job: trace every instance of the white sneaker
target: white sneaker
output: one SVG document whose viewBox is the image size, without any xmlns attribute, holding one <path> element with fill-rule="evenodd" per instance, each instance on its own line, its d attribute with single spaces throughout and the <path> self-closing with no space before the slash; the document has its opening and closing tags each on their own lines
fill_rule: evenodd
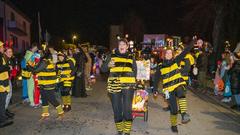
<svg viewBox="0 0 240 135">
<path fill-rule="evenodd" d="M 223 102 L 227 102 L 227 98 L 224 98 L 220 101 Z"/>
<path fill-rule="evenodd" d="M 230 96 L 227 100 L 226 98 L 226 101 L 227 103 L 231 102 L 231 98 Z"/>
</svg>

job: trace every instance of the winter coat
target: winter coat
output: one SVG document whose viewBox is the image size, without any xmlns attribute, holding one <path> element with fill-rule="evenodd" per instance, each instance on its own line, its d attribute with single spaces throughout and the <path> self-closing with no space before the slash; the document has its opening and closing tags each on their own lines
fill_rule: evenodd
<svg viewBox="0 0 240 135">
<path fill-rule="evenodd" d="M 234 62 L 233 66 L 230 70 L 229 73 L 230 71 L 230 77 L 231 87 L 233 91 L 233 93 L 237 93 L 235 92 L 239 93 L 240 91 L 240 60 L 238 60 Z M 236 90 L 238 91 L 235 91 Z"/>
</svg>

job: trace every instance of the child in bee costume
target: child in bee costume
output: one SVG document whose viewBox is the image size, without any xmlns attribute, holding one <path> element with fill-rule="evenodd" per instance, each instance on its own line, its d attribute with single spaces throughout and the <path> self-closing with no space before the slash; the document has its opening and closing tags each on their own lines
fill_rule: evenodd
<svg viewBox="0 0 240 135">
<path fill-rule="evenodd" d="M 42 116 L 40 120 L 44 120 L 48 118 L 50 114 L 49 113 L 49 103 L 50 103 L 56 108 L 58 115 L 58 119 L 62 119 L 64 114 L 64 112 L 60 103 L 56 100 L 55 93 L 57 81 L 57 75 L 55 66 L 53 62 L 52 55 L 50 54 L 46 54 L 42 59 L 38 65 L 33 69 L 31 69 L 33 73 L 38 75 L 38 84 L 40 88 L 40 92 L 42 100 Z"/>
<path fill-rule="evenodd" d="M 70 93 L 72 89 L 72 83 L 74 79 L 75 69 L 75 63 L 76 63 L 74 59 L 72 58 L 68 59 L 62 52 L 58 53 L 58 60 L 59 62 L 57 64 L 57 72 L 59 79 L 59 85 L 62 98 L 63 104 L 63 109 L 66 113 L 67 112 L 71 110 L 71 97 Z"/>
<path fill-rule="evenodd" d="M 101 68 L 102 72 L 106 72 L 110 71 L 110 73 L 108 79 L 108 88 L 107 88 L 111 98 L 112 106 L 114 114 L 114 118 L 116 126 L 117 131 L 117 135 L 130 135 L 130 133 L 132 126 L 132 104 L 135 84 L 136 82 L 136 73 L 137 69 L 136 62 L 134 58 L 132 53 L 128 50 L 128 42 L 123 39 L 118 41 L 118 48 L 114 49 L 111 54 L 107 57 L 107 59 L 103 64 Z"/>
<path fill-rule="evenodd" d="M 165 95 L 166 99 L 168 99 L 168 100 L 170 107 L 170 114 L 171 130 L 174 132 L 178 132 L 177 126 L 177 122 L 178 106 L 181 111 L 182 119 L 182 123 L 186 123 L 190 121 L 190 116 L 186 113 L 187 109 L 186 97 L 185 93 L 186 80 L 185 82 L 180 71 L 178 63 L 183 60 L 186 55 L 191 49 L 194 43 L 190 43 L 192 44 L 186 48 L 181 54 L 174 58 L 173 54 L 173 50 L 171 48 L 167 48 L 165 52 L 165 57 L 163 61 L 158 66 L 155 74 L 154 89 L 155 94 L 157 93 L 159 78 L 162 77 L 163 79 L 163 91 Z"/>
</svg>

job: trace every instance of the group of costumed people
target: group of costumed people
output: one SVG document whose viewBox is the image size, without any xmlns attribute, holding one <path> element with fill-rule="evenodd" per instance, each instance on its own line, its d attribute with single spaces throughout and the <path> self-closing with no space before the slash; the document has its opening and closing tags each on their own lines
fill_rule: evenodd
<svg viewBox="0 0 240 135">
<path fill-rule="evenodd" d="M 54 56 L 55 50 L 49 46 L 45 53 L 39 51 L 36 45 L 33 45 L 31 50 L 27 51 L 21 64 L 22 68 L 23 84 L 23 97 L 27 96 L 32 106 L 38 106 L 40 96 L 42 108 L 41 121 L 46 119 L 50 116 L 49 109 L 49 103 L 55 107 L 58 115 L 58 119 L 62 119 L 65 112 L 71 111 L 71 95 L 77 97 L 81 96 L 85 97 L 86 95 L 85 90 L 77 86 L 85 87 L 84 76 L 85 78 L 84 69 L 87 58 L 79 47 L 75 50 L 75 54 L 63 52 L 59 52 Z M 190 122 L 190 116 L 187 112 L 187 102 L 186 95 L 189 76 L 191 68 L 195 63 L 194 58 L 190 52 L 194 46 L 197 48 L 195 36 L 192 41 L 187 45 L 180 44 L 176 50 L 171 47 L 166 47 L 164 51 L 164 55 L 163 59 L 153 66 L 155 70 L 152 76 L 153 79 L 151 83 L 154 96 L 159 95 L 159 89 L 158 85 L 160 80 L 162 80 L 163 89 L 162 90 L 168 103 L 170 112 L 170 118 L 171 131 L 177 133 L 178 129 L 177 125 L 179 113 L 181 116 L 181 123 L 185 124 Z M 132 110 L 132 104 L 137 82 L 136 78 L 137 74 L 137 67 L 135 55 L 129 48 L 129 42 L 125 39 L 120 39 L 118 42 L 118 47 L 113 50 L 106 57 L 101 65 L 101 71 L 106 73 L 109 72 L 109 76 L 107 82 L 107 89 L 111 100 L 114 116 L 115 126 L 116 124 L 117 135 L 130 135 L 133 121 Z M 0 60 L 1 64 L 0 69 L 0 117 L 0 126 L 4 125 L 8 125 L 13 122 L 7 118 L 5 105 L 7 96 L 10 92 L 9 70 L 10 70 L 7 59 L 5 58 L 3 44 L 0 44 Z M 63 105 L 57 100 L 55 91 L 60 90 Z M 236 53 L 236 59 L 240 57 L 239 53 Z M 235 72 L 239 74 L 239 68 L 236 68 Z M 235 67 L 239 65 L 237 60 Z M 6 54 L 7 58 L 11 56 Z"/>
<path fill-rule="evenodd" d="M 131 131 L 133 119 L 132 114 L 132 104 L 134 93 L 136 86 L 137 64 L 133 53 L 129 49 L 129 45 L 127 39 L 120 39 L 118 42 L 118 48 L 114 49 L 107 57 L 101 68 L 102 72 L 110 72 L 108 79 L 108 84 L 107 89 L 109 92 L 110 97 L 114 114 L 114 120 L 116 125 L 117 135 L 129 135 Z M 154 73 L 153 90 L 154 95 L 157 96 L 159 92 L 158 91 L 158 85 L 160 78 L 162 78 L 163 90 L 162 90 L 169 104 L 170 112 L 170 116 L 171 130 L 174 132 L 178 132 L 177 123 L 177 119 L 179 112 L 182 117 L 182 123 L 185 124 L 190 121 L 190 116 L 187 112 L 186 87 L 188 82 L 188 78 L 191 67 L 194 63 L 194 59 L 190 52 L 192 49 L 196 40 L 195 37 L 192 42 L 188 45 L 180 45 L 176 52 L 170 47 L 165 49 L 164 59 L 155 66 L 156 72 Z"/>
<path fill-rule="evenodd" d="M 38 49 L 36 45 L 33 45 L 31 50 L 27 51 L 23 61 L 22 62 L 23 92 L 23 98 L 29 101 L 31 106 L 37 106 L 41 103 L 42 109 L 41 120 L 46 120 L 49 116 L 49 103 L 53 105 L 57 109 L 58 119 L 62 119 L 65 111 L 66 112 L 70 111 L 72 107 L 71 104 L 71 96 L 80 97 L 87 97 L 85 86 L 85 64 L 87 60 L 86 56 L 82 49 L 78 48 L 76 49 L 74 55 L 71 50 L 63 52 L 56 52 L 53 47 L 49 46 L 44 53 Z M 58 101 L 56 95 L 56 91 L 60 93 L 63 105 Z"/>
<path fill-rule="evenodd" d="M 72 107 L 71 104 L 71 96 L 78 97 L 87 97 L 86 91 L 85 80 L 85 67 L 88 59 L 85 53 L 81 47 L 75 49 L 74 53 L 70 50 L 62 52 L 56 52 L 53 47 L 49 46 L 44 51 L 39 49 L 38 48 L 37 44 L 33 44 L 30 50 L 26 51 L 26 53 L 21 63 L 22 73 L 21 71 L 23 88 L 22 97 L 24 100 L 24 102 L 29 102 L 31 106 L 35 107 L 42 106 L 42 112 L 40 120 L 45 120 L 50 116 L 49 109 L 49 103 L 53 105 L 57 109 L 58 119 L 63 119 L 64 113 L 70 111 Z M 16 76 L 16 70 L 12 63 L 13 50 L 4 46 L 4 43 L 0 42 L 0 108 L 0 127 L 4 127 L 12 124 L 13 122 L 14 113 L 12 113 L 8 110 L 8 106 L 12 95 L 12 78 Z M 62 104 L 58 101 L 56 96 L 56 92 L 61 94 Z"/>
</svg>

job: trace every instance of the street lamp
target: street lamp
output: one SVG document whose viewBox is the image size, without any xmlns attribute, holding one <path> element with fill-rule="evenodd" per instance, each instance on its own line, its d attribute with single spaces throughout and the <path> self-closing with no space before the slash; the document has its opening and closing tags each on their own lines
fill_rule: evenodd
<svg viewBox="0 0 240 135">
<path fill-rule="evenodd" d="M 65 40 L 63 38 L 62 43 L 65 43 Z"/>
<path fill-rule="evenodd" d="M 72 39 L 73 41 L 73 45 L 74 43 L 74 42 L 77 38 L 77 36 L 75 35 L 73 35 Z"/>
</svg>

